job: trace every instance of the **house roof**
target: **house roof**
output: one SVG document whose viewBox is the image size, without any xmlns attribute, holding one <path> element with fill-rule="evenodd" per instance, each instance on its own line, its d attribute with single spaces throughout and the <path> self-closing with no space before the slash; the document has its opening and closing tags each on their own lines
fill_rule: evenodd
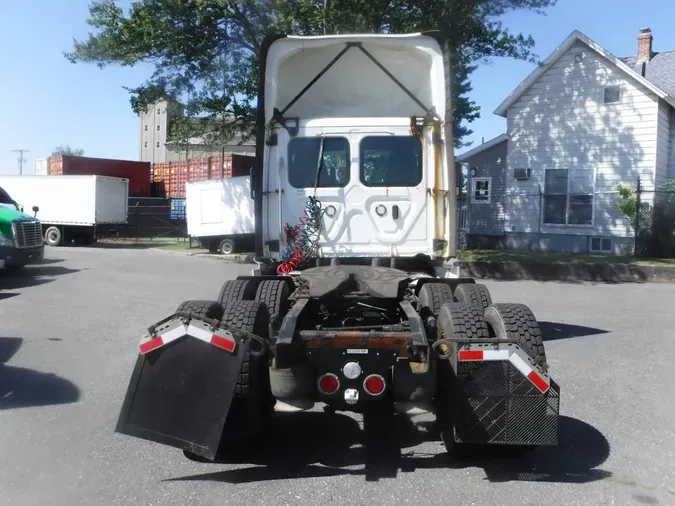
<svg viewBox="0 0 675 506">
<path fill-rule="evenodd" d="M 485 142 L 469 151 L 455 157 L 456 161 L 461 163 L 478 154 L 499 144 L 508 140 L 508 134 L 502 134 L 498 136 L 486 142 Z"/>
<path fill-rule="evenodd" d="M 655 53 L 651 60 L 645 64 L 645 78 L 660 88 L 667 92 L 670 96 L 675 97 L 675 51 L 667 51 Z M 642 72 L 642 64 L 636 64 L 637 56 L 619 57 L 619 59 L 640 75 Z"/>
<path fill-rule="evenodd" d="M 580 41 L 614 64 L 628 75 L 675 108 L 675 88 L 670 93 L 663 88 L 668 83 L 675 85 L 675 80 L 671 81 L 666 75 L 675 75 L 675 66 L 671 67 L 669 72 L 665 70 L 668 60 L 675 64 L 675 55 L 671 61 L 669 57 L 664 57 L 653 70 L 654 76 L 659 76 L 660 85 L 654 80 L 645 78 L 632 67 L 603 48 L 579 31 L 575 29 L 566 40 L 553 51 L 549 57 L 528 76 L 495 110 L 495 114 L 505 117 L 509 107 L 515 103 L 526 90 L 564 54 L 578 41 Z"/>
</svg>

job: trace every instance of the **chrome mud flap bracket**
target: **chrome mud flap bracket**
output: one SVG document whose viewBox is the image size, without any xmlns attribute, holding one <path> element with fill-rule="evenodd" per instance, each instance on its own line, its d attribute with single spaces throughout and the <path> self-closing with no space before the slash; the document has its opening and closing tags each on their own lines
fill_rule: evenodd
<svg viewBox="0 0 675 506">
<path fill-rule="evenodd" d="M 454 432 L 456 442 L 484 444 L 504 444 L 530 446 L 556 446 L 559 440 L 559 387 L 542 367 L 535 364 L 528 354 L 517 343 L 502 343 L 496 344 L 467 344 L 460 347 L 455 360 L 451 361 L 456 372 L 454 394 Z"/>
<path fill-rule="evenodd" d="M 116 427 L 115 432 L 182 449 L 210 460 L 215 458 L 234 395 L 237 380 L 245 354 L 256 337 L 235 329 L 229 329 L 219 322 L 186 314 L 175 314 L 150 328 L 139 344 L 139 354 L 130 380 Z"/>
</svg>

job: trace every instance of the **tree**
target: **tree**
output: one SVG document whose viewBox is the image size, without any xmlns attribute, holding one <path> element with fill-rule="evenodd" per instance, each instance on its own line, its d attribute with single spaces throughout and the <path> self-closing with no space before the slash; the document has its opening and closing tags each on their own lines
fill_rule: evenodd
<svg viewBox="0 0 675 506">
<path fill-rule="evenodd" d="M 61 155 L 68 156 L 76 156 L 80 157 L 84 155 L 84 149 L 73 149 L 68 145 L 62 145 L 56 147 L 52 152 L 51 156 L 57 156 Z"/>
<path fill-rule="evenodd" d="M 132 109 L 137 113 L 161 98 L 172 97 L 183 100 L 189 94 L 186 104 L 203 122 L 202 127 L 221 142 L 236 133 L 251 136 L 254 119 L 260 45 L 265 35 L 272 32 L 311 35 L 330 33 L 396 33 L 440 29 L 448 36 L 454 65 L 451 85 L 454 108 L 455 147 L 463 146 L 462 139 L 473 132 L 466 126 L 479 117 L 480 109 L 468 96 L 471 90 L 469 78 L 477 63 L 496 57 L 510 57 L 535 62 L 534 42 L 530 36 L 510 33 L 499 21 L 507 12 L 530 9 L 542 14 L 544 9 L 555 4 L 556 0 L 348 0 L 139 0 L 133 3 L 127 15 L 113 0 L 94 0 L 90 6 L 88 23 L 97 31 L 84 41 L 75 41 L 73 51 L 65 55 L 70 61 L 95 63 L 102 67 L 112 64 L 131 66 L 141 63 L 153 63 L 155 71 L 147 82 L 130 89 Z"/>
</svg>

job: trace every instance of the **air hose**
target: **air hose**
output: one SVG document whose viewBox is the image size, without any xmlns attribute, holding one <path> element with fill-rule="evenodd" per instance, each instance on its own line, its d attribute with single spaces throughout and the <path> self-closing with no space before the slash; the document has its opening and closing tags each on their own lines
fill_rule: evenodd
<svg viewBox="0 0 675 506">
<path fill-rule="evenodd" d="M 277 274 L 282 275 L 287 274 L 303 266 L 307 261 L 313 257 L 318 249 L 318 245 L 324 211 L 321 203 L 316 197 L 316 193 L 323 161 L 325 137 L 322 135 L 317 163 L 313 196 L 309 197 L 305 205 L 304 216 L 299 218 L 299 223 L 293 226 L 285 223 L 286 246 L 280 253 L 281 262 L 277 268 Z"/>
</svg>

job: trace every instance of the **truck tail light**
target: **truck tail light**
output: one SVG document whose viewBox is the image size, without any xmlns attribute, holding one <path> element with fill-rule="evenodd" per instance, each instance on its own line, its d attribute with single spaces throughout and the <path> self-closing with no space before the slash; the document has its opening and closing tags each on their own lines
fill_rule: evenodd
<svg viewBox="0 0 675 506">
<path fill-rule="evenodd" d="M 340 383 L 338 378 L 336 375 L 329 373 L 323 375 L 319 378 L 318 387 L 321 392 L 329 395 L 335 393 L 339 389 Z"/>
<path fill-rule="evenodd" d="M 369 394 L 373 396 L 379 396 L 384 392 L 386 385 L 385 379 L 381 376 L 376 374 L 372 374 L 367 377 L 364 381 L 364 390 Z"/>
</svg>

